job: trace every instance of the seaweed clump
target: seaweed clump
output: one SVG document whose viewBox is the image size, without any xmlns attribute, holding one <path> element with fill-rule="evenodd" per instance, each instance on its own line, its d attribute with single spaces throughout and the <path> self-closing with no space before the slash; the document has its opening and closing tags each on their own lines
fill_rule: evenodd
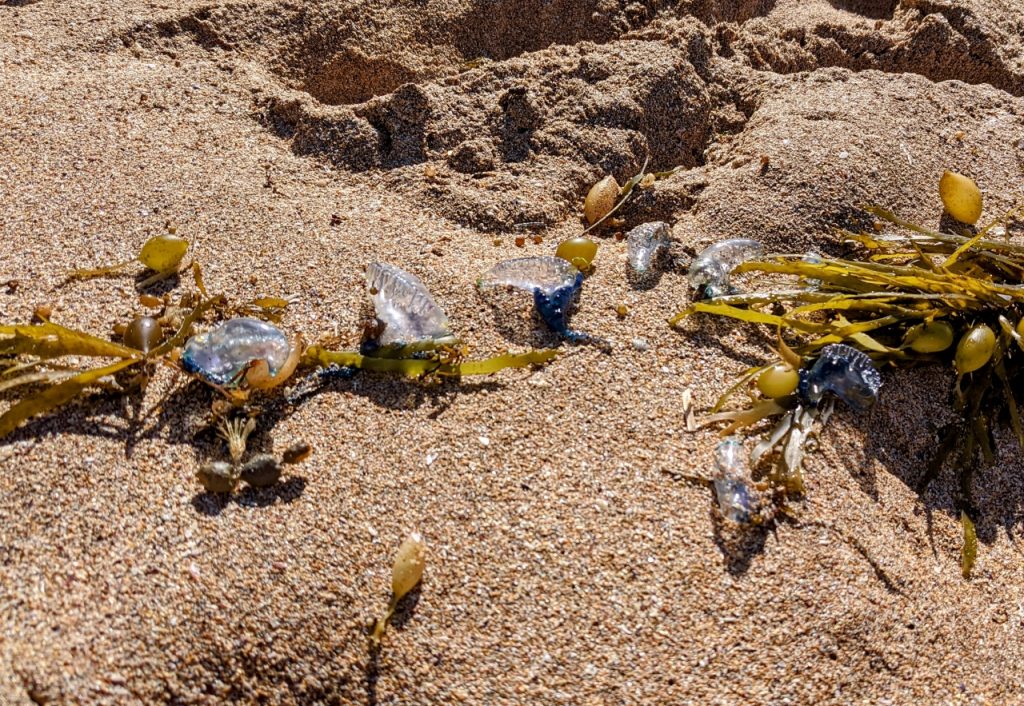
<svg viewBox="0 0 1024 706">
<path fill-rule="evenodd" d="M 483 359 L 467 359 L 467 349 L 451 331 L 447 317 L 419 278 L 393 265 L 375 262 L 367 267 L 367 288 L 373 302 L 376 318 L 368 327 L 359 350 L 332 350 L 325 345 L 311 345 L 302 355 L 302 365 L 319 368 L 318 376 L 322 378 L 348 377 L 358 370 L 397 374 L 410 378 L 453 378 L 492 374 L 506 368 L 520 368 L 546 364 L 558 354 L 556 350 L 533 350 L 522 353 L 507 352 Z"/>
<path fill-rule="evenodd" d="M 708 292 L 670 320 L 672 326 L 695 314 L 708 314 L 775 328 L 779 334 L 779 359 L 748 369 L 716 403 L 707 422 L 728 424 L 722 434 L 732 434 L 771 418 L 778 421 L 751 453 L 752 465 L 773 456 L 776 462 L 767 477 L 791 495 L 802 493 L 801 459 L 814 426 L 827 420 L 837 397 L 855 411 L 865 411 L 877 397 L 881 381 L 877 368 L 935 364 L 950 367 L 957 376 L 950 397 L 956 416 L 920 478 L 917 491 L 923 492 L 948 462 L 957 475 L 958 489 L 955 500 L 964 528 L 964 574 L 973 566 L 973 523 L 978 513 L 971 486 L 977 469 L 995 461 L 993 427 L 1005 418 L 1017 441 L 1024 448 L 1024 426 L 1016 392 L 1024 381 L 1024 246 L 1010 241 L 1005 233 L 1021 223 L 1022 209 L 1015 209 L 980 229 L 957 225 L 955 232 L 941 232 L 907 222 L 884 208 L 868 207 L 872 225 L 862 232 L 838 231 L 853 254 L 845 258 L 810 257 L 796 254 L 763 255 L 733 263 L 724 276 L 748 272 L 759 285 L 754 293 L 731 293 L 726 289 Z M 735 393 L 757 381 L 746 408 L 723 411 Z M 782 341 L 783 334 L 800 339 L 792 348 Z"/>
</svg>

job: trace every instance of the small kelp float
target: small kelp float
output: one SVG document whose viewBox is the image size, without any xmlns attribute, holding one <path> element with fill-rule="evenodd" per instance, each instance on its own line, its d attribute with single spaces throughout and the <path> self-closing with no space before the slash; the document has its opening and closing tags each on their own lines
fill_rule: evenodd
<svg viewBox="0 0 1024 706">
<path fill-rule="evenodd" d="M 506 260 L 498 263 L 480 277 L 477 283 L 479 290 L 484 291 L 503 286 L 516 288 L 532 293 L 537 312 L 550 329 L 573 342 L 604 342 L 587 334 L 570 329 L 568 323 L 570 309 L 574 298 L 583 285 L 583 274 L 573 265 L 562 257 L 536 256 Z"/>
<path fill-rule="evenodd" d="M 181 355 L 181 364 L 183 369 L 210 384 L 228 390 L 237 388 L 268 389 L 279 385 L 290 377 L 301 356 L 301 343 L 292 343 L 280 329 L 266 322 L 250 318 L 234 318 L 208 332 L 196 335 L 188 340 Z"/>
<path fill-rule="evenodd" d="M 722 241 L 714 244 L 705 249 L 694 259 L 689 268 L 688 276 L 691 287 L 697 289 L 701 298 L 712 299 L 735 292 L 730 282 L 731 273 L 740 263 L 762 257 L 765 251 L 763 245 L 756 240 L 739 238 Z"/>
<path fill-rule="evenodd" d="M 671 231 L 669 225 L 663 222 L 651 222 L 642 224 L 632 229 L 626 236 L 627 248 L 627 262 L 631 271 L 634 275 L 642 277 L 648 275 L 661 259 L 666 255 L 671 244 Z"/>
<path fill-rule="evenodd" d="M 140 250 L 137 261 L 155 273 L 138 283 L 137 288 L 142 289 L 177 274 L 190 246 L 189 241 L 171 232 L 148 238 Z M 92 269 L 78 269 L 71 272 L 70 279 L 84 279 L 117 275 L 126 271 L 136 261 L 129 261 Z"/>
<path fill-rule="evenodd" d="M 466 346 L 451 332 L 448 318 L 419 278 L 393 265 L 374 262 L 367 267 L 366 283 L 373 302 L 377 325 L 369 327 L 372 334 L 362 342 L 360 351 L 333 351 L 319 345 L 311 346 L 303 356 L 303 364 L 320 368 L 319 377 L 325 379 L 349 377 L 354 370 L 402 374 L 411 378 L 430 376 L 453 377 L 490 374 L 506 368 L 517 368 L 543 364 L 555 358 L 557 351 L 531 351 L 516 354 L 506 353 L 481 360 L 466 360 Z"/>
<path fill-rule="evenodd" d="M 598 244 L 593 240 L 585 236 L 575 236 L 560 243 L 556 249 L 555 256 L 566 260 L 582 272 L 588 272 L 592 267 L 598 251 Z"/>
</svg>

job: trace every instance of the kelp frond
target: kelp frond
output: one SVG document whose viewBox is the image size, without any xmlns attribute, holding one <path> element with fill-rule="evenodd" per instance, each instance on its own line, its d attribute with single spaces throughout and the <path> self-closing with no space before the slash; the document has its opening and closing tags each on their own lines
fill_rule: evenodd
<svg viewBox="0 0 1024 706">
<path fill-rule="evenodd" d="M 366 356 L 354 351 L 333 351 L 314 345 L 307 350 L 303 357 L 303 363 L 308 366 L 317 366 L 325 368 L 331 366 L 350 367 L 368 371 L 399 374 L 409 378 L 420 378 L 430 375 L 445 377 L 459 377 L 492 374 L 507 368 L 521 368 L 546 364 L 559 355 L 556 349 L 535 350 L 518 354 L 507 353 L 480 360 L 463 360 L 456 362 L 445 362 L 441 357 L 411 358 L 402 359 Z"/>
</svg>

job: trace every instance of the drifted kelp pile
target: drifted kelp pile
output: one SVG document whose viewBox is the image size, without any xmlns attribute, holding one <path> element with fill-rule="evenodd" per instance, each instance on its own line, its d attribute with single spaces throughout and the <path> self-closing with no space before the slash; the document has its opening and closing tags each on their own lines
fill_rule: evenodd
<svg viewBox="0 0 1024 706">
<path fill-rule="evenodd" d="M 291 403 L 302 395 L 281 393 L 300 367 L 314 368 L 307 380 L 350 376 L 359 370 L 396 374 L 427 381 L 490 374 L 504 369 L 543 365 L 558 355 L 555 349 L 508 352 L 481 359 L 467 359 L 468 347 L 451 331 L 447 317 L 418 278 L 392 265 L 374 262 L 367 267 L 367 286 L 377 315 L 366 328 L 360 350 L 332 350 L 322 341 L 306 348 L 302 334 L 290 334 L 279 327 L 291 300 L 269 296 L 232 304 L 225 295 L 208 293 L 197 261 L 186 262 L 190 244 L 172 231 L 147 240 L 137 259 L 150 271 L 140 274 L 139 290 L 175 276 L 190 274 L 195 288 L 178 296 L 141 294 L 138 303 L 151 311 L 115 328 L 109 339 L 49 322 L 46 307 L 40 307 L 32 324 L 0 325 L 0 393 L 15 395 L 17 401 L 0 415 L 0 439 L 31 418 L 45 414 L 95 389 L 128 396 L 142 393 L 157 368 L 169 368 L 216 391 L 207 424 L 225 440 L 230 461 L 210 460 L 200 466 L 195 477 L 210 492 L 231 493 L 241 480 L 253 487 L 272 486 L 280 477 L 283 466 L 302 460 L 308 453 L 289 448 L 280 459 L 260 453 L 247 460 L 247 442 L 265 405 L 278 396 Z M 568 337 L 567 321 L 569 301 L 578 293 L 582 277 L 566 259 L 541 258 L 554 261 L 573 273 L 573 282 L 545 320 Z M 135 261 L 73 272 L 68 279 L 120 276 L 129 273 Z M 526 280 L 520 284 L 542 299 L 536 284 Z"/>
<path fill-rule="evenodd" d="M 742 526 L 769 521 L 803 493 L 802 459 L 817 427 L 827 422 L 837 402 L 859 412 L 875 403 L 883 380 L 878 370 L 891 366 L 951 365 L 957 375 L 951 398 L 957 417 L 921 478 L 923 490 L 947 462 L 956 469 L 964 530 L 964 574 L 969 574 L 974 552 L 972 480 L 979 465 L 994 461 L 993 427 L 1004 419 L 1024 446 L 1024 422 L 1015 391 L 1024 379 L 1024 247 L 1007 238 L 1023 214 L 1016 210 L 978 230 L 982 195 L 968 178 L 946 172 L 939 189 L 947 214 L 960 223 L 942 232 L 907 223 L 883 208 L 867 208 L 863 229 L 839 231 L 852 255 L 832 259 L 815 253 L 767 254 L 762 244 L 742 237 L 715 243 L 692 259 L 687 270 L 695 301 L 669 321 L 673 325 L 694 314 L 710 314 L 768 326 L 776 331 L 778 359 L 747 370 L 719 400 L 705 422 L 725 424 L 711 482 L 724 518 Z M 139 303 L 155 311 L 117 328 L 116 341 L 59 326 L 37 311 L 38 323 L 0 326 L 0 393 L 16 389 L 22 396 L 0 416 L 0 438 L 28 419 L 51 411 L 91 389 L 103 388 L 127 395 L 142 390 L 157 367 L 168 367 L 215 390 L 208 423 L 225 439 L 229 460 L 207 459 L 195 475 L 209 492 L 230 493 L 242 482 L 257 488 L 277 483 L 285 466 L 303 460 L 311 449 L 303 443 L 276 458 L 266 453 L 248 457 L 247 442 L 266 403 L 293 405 L 325 381 L 352 376 L 360 370 L 436 382 L 546 364 L 558 355 L 555 347 L 475 359 L 421 279 L 394 265 L 372 261 L 366 268 L 365 287 L 374 308 L 358 349 L 341 349 L 337 340 L 320 340 L 307 347 L 302 336 L 279 328 L 291 300 L 269 296 L 237 304 L 206 290 L 198 263 L 185 261 L 191 246 L 171 229 L 147 241 L 136 259 L 150 271 L 139 275 L 138 289 L 190 272 L 195 291 L 159 298 L 143 293 Z M 561 243 L 553 255 L 515 258 L 494 264 L 475 281 L 482 296 L 502 287 L 530 292 L 538 318 L 563 342 L 595 345 L 610 354 L 612 342 L 570 327 L 570 316 L 599 248 L 585 233 L 604 224 L 624 228 L 626 221 L 611 218 L 632 193 L 669 173 L 645 174 L 643 170 L 622 188 L 609 177 L 596 183 L 582 205 L 586 231 Z M 679 264 L 668 223 L 637 224 L 627 234 L 627 277 L 635 285 Z M 134 262 L 72 272 L 71 278 L 120 276 L 131 270 Z M 743 434 L 764 433 L 748 452 Z M 745 390 L 749 405 L 729 406 Z M 296 384 L 296 370 L 310 370 Z"/>
<path fill-rule="evenodd" d="M 873 221 L 860 231 L 840 230 L 840 237 L 853 248 L 850 256 L 836 259 L 802 254 L 765 255 L 736 264 L 731 274 L 746 275 L 754 291 L 730 293 L 695 301 L 671 320 L 672 325 L 696 314 L 708 314 L 771 327 L 777 331 L 779 359 L 743 372 L 737 384 L 720 397 L 707 422 L 726 422 L 725 435 L 759 427 L 765 419 L 776 421 L 750 455 L 753 465 L 772 459 L 767 482 L 781 502 L 802 492 L 801 460 L 811 426 L 827 418 L 837 398 L 859 411 L 874 402 L 881 381 L 875 368 L 935 364 L 953 367 L 957 378 L 949 397 L 957 416 L 921 477 L 919 489 L 925 489 L 947 462 L 958 477 L 957 501 L 964 525 L 964 573 L 969 574 L 975 548 L 973 521 L 977 514 L 971 483 L 979 466 L 995 461 L 993 428 L 1005 419 L 1022 447 L 1024 440 L 1019 394 L 1024 377 L 1024 246 L 1009 241 L 1008 232 L 1021 224 L 1022 210 L 1015 210 L 977 230 L 964 222 L 979 219 L 981 198 L 963 208 L 964 192 L 958 187 L 941 189 L 947 212 L 961 221 L 946 233 L 912 224 L 879 207 L 866 208 Z M 749 405 L 723 411 L 744 388 L 749 391 Z M 742 508 L 727 510 L 736 499 L 735 486 L 727 484 L 732 494 L 722 509 L 733 516 L 745 516 Z M 970 181 L 963 189 L 976 189 Z"/>
</svg>

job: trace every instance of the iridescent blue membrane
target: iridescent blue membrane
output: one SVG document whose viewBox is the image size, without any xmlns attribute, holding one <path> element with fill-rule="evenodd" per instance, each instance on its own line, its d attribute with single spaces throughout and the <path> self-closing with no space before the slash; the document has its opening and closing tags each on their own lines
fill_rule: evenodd
<svg viewBox="0 0 1024 706">
<path fill-rule="evenodd" d="M 184 369 L 214 384 L 225 387 L 236 387 L 241 383 L 244 370 L 254 361 L 265 360 L 273 376 L 284 364 L 290 355 L 290 344 L 286 335 L 280 330 L 268 323 L 250 318 L 236 318 L 228 321 L 211 331 L 194 336 L 186 343 L 181 360 Z"/>
<path fill-rule="evenodd" d="M 588 335 L 569 329 L 568 324 L 569 311 L 574 297 L 581 288 L 583 280 L 583 273 L 578 273 L 574 281 L 547 294 L 538 289 L 533 290 L 535 306 L 543 321 L 554 331 L 564 336 L 570 340 L 584 340 Z"/>
<path fill-rule="evenodd" d="M 881 377 L 870 358 L 864 353 L 850 346 L 843 344 L 832 344 L 823 348 L 818 359 L 810 369 L 800 370 L 799 396 L 811 406 L 817 406 L 826 393 L 833 393 L 856 411 L 863 411 L 871 407 L 877 399 L 879 390 L 882 383 Z"/>
</svg>

